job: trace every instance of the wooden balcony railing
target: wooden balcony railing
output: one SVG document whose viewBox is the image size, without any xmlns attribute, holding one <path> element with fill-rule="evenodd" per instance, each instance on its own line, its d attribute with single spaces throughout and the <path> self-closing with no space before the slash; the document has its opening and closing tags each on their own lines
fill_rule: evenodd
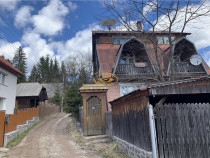
<svg viewBox="0 0 210 158">
<path fill-rule="evenodd" d="M 189 74 L 196 73 L 205 73 L 205 72 L 201 64 L 196 66 L 195 66 L 188 62 L 178 62 L 180 63 L 175 63 L 175 65 L 174 72 L 177 73 L 191 73 Z"/>
<path fill-rule="evenodd" d="M 118 64 L 118 66 L 116 70 L 116 74 L 121 75 L 150 75 L 154 74 L 154 72 L 152 68 L 152 66 L 141 67 L 137 67 L 133 64 Z"/>
</svg>

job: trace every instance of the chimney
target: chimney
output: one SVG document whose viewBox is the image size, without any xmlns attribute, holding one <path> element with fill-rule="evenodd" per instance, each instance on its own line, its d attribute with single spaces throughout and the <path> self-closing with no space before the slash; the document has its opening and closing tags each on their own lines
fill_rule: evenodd
<svg viewBox="0 0 210 158">
<path fill-rule="evenodd" d="M 137 27 L 137 31 L 143 31 L 143 25 L 142 21 L 137 21 L 137 25 L 136 23 Z"/>
</svg>

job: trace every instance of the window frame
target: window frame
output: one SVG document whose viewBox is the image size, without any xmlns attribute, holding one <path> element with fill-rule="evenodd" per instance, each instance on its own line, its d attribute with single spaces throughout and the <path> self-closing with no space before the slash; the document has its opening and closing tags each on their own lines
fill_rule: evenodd
<svg viewBox="0 0 210 158">
<path fill-rule="evenodd" d="M 6 77 L 7 75 L 4 73 L 0 71 L 0 84 L 5 85 Z"/>
</svg>

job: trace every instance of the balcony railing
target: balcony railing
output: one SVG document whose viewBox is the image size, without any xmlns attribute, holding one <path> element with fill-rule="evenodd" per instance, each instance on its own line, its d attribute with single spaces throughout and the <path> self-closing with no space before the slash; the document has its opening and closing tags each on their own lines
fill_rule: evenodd
<svg viewBox="0 0 210 158">
<path fill-rule="evenodd" d="M 188 62 L 178 62 L 180 63 L 175 63 L 175 65 L 174 72 L 177 73 L 191 73 L 189 74 L 196 73 L 205 73 L 205 72 L 201 64 L 196 66 L 195 66 Z"/>
<path fill-rule="evenodd" d="M 152 66 L 141 67 L 137 67 L 133 64 L 118 64 L 118 66 L 116 70 L 116 74 L 121 75 L 150 75 L 154 74 L 154 72 L 152 68 Z"/>
</svg>

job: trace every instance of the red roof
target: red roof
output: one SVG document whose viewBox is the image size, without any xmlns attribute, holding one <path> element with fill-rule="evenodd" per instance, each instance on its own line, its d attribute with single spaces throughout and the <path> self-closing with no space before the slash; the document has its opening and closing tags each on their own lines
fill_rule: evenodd
<svg viewBox="0 0 210 158">
<path fill-rule="evenodd" d="M 98 33 L 102 33 L 103 35 L 103 33 L 107 34 L 111 33 L 109 34 L 131 34 L 135 33 L 139 34 L 144 33 L 148 33 L 153 34 L 151 33 L 160 34 L 169 34 L 169 31 L 140 31 L 142 32 L 138 31 L 92 31 L 93 34 Z M 178 32 L 170 32 L 173 34 L 182 34 L 189 35 L 192 33 Z"/>
<path fill-rule="evenodd" d="M 10 63 L 1 56 L 0 57 L 0 66 L 3 67 L 12 73 L 16 75 L 20 75 L 23 76 L 24 74 L 16 68 Z"/>
<path fill-rule="evenodd" d="M 204 60 L 202 58 L 202 62 L 208 74 L 209 76 L 210 74 L 210 68 Z"/>
<path fill-rule="evenodd" d="M 101 70 L 101 72 L 106 72 L 111 73 L 113 68 L 114 68 L 115 63 L 118 51 L 119 51 L 120 47 L 120 45 L 106 44 L 98 44 L 97 47 L 98 56 Z"/>
</svg>

